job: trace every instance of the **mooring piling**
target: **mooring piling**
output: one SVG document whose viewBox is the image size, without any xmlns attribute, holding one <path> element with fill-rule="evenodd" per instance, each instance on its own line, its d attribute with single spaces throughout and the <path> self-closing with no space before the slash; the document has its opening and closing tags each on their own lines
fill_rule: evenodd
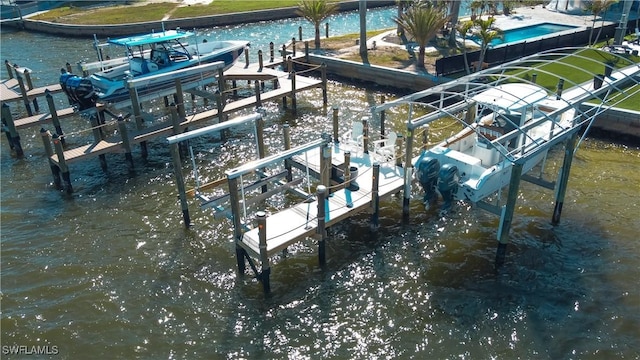
<svg viewBox="0 0 640 360">
<path fill-rule="evenodd" d="M 372 198 L 371 203 L 372 211 L 370 227 L 372 231 L 377 231 L 379 227 L 379 211 L 380 205 L 379 188 L 379 184 L 380 164 L 376 162 L 373 164 L 372 187 L 372 191 L 371 196 Z"/>
<path fill-rule="evenodd" d="M 61 127 L 60 120 L 59 120 L 51 92 L 47 89 L 45 92 L 45 96 L 51 116 L 53 124 L 57 134 L 61 139 L 62 144 L 65 145 L 65 141 Z"/>
<path fill-rule="evenodd" d="M 9 105 L 3 102 L 2 106 L 1 115 L 3 124 L 7 127 L 10 147 L 12 149 L 15 151 L 16 156 L 20 158 L 24 156 L 24 152 L 20 140 L 21 140 L 19 134 L 16 129 Z"/>
<path fill-rule="evenodd" d="M 125 159 L 128 165 L 129 171 L 133 171 L 134 165 L 130 141 L 128 131 L 124 117 L 120 114 L 117 119 L 118 128 L 120 133 L 122 144 L 125 150 Z"/>
<path fill-rule="evenodd" d="M 510 179 L 506 204 L 502 208 L 499 226 L 497 233 L 499 243 L 495 261 L 496 267 L 500 267 L 504 263 L 504 259 L 506 252 L 506 247 L 509 241 L 509 233 L 513 219 L 518 195 L 520 182 L 523 168 L 523 164 L 520 162 L 515 162 L 512 166 L 511 176 Z"/>
<path fill-rule="evenodd" d="M 71 182 L 69 170 L 68 166 L 65 159 L 63 146 L 58 135 L 54 133 L 52 136 L 55 152 L 57 156 L 57 163 L 60 170 L 64 188 L 67 193 L 70 194 L 73 192 L 73 188 Z"/>
<path fill-rule="evenodd" d="M 54 152 L 51 143 L 51 133 L 43 128 L 41 128 L 40 133 L 48 160 L 49 165 L 52 173 L 54 185 L 58 190 L 62 190 L 62 183 L 60 175 L 60 170 L 58 166 L 53 162 L 51 158 Z"/>
<path fill-rule="evenodd" d="M 565 149 L 563 163 L 558 176 L 558 180 L 554 210 L 552 218 L 552 224 L 557 225 L 560 221 L 561 214 L 567 187 L 570 171 L 575 150 L 575 143 L 579 132 L 575 132 L 572 136 L 568 137 L 565 144 Z"/>
</svg>

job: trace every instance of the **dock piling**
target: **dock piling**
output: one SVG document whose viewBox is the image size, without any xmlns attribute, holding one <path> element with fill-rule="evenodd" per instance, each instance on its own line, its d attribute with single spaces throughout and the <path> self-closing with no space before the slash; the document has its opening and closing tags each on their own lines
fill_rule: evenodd
<svg viewBox="0 0 640 360">
<path fill-rule="evenodd" d="M 176 174 L 176 183 L 178 188 L 180 201 L 185 227 L 189 227 L 191 224 L 186 193 L 184 178 L 182 170 L 182 166 L 181 162 L 180 151 L 178 143 L 170 144 L 171 148 L 171 153 L 173 161 L 175 174 Z"/>
<path fill-rule="evenodd" d="M 558 183 L 555 198 L 556 196 L 556 202 L 552 218 L 552 224 L 556 225 L 559 223 L 567 187 L 570 171 L 575 150 L 575 144 L 578 133 L 576 132 L 566 140 L 563 163 L 558 176 Z"/>
<path fill-rule="evenodd" d="M 103 134 L 101 130 L 101 126 L 99 122 L 97 114 L 95 116 L 93 115 L 90 116 L 90 123 L 92 127 L 92 131 L 94 138 L 94 143 L 98 143 L 103 140 Z M 106 172 L 107 168 L 106 158 L 105 154 L 100 154 L 99 159 L 102 170 Z"/>
<path fill-rule="evenodd" d="M 322 87 L 323 101 L 323 105 L 325 106 L 325 110 L 328 103 L 327 82 L 327 67 L 326 63 L 323 62 L 321 65 L 321 75 Z"/>
<path fill-rule="evenodd" d="M 70 177 L 69 169 L 66 163 L 64 155 L 64 150 L 62 144 L 58 135 L 53 133 L 52 137 L 55 151 L 58 159 L 58 166 L 60 170 L 62 179 L 64 183 L 63 187 L 68 194 L 72 194 L 73 190 Z"/>
<path fill-rule="evenodd" d="M 24 105 L 29 116 L 33 116 L 34 115 L 31 107 L 29 101 L 25 84 L 23 78 L 20 74 L 16 74 L 16 76 L 20 90 Z"/>
<path fill-rule="evenodd" d="M 319 262 L 320 266 L 324 266 L 326 263 L 326 239 L 327 235 L 326 228 L 326 203 L 327 189 L 324 185 L 319 185 L 316 192 L 318 201 L 317 204 L 318 207 L 317 210 L 318 215 L 317 220 L 318 225 L 316 231 L 318 241 L 319 255 Z"/>
<path fill-rule="evenodd" d="M 20 158 L 24 156 L 24 153 L 21 145 L 20 138 L 19 134 L 16 129 L 9 105 L 3 102 L 1 113 L 2 123 L 7 127 L 8 131 L 7 137 L 10 139 L 9 144 L 10 144 L 10 148 L 14 150 L 16 154 L 16 156 Z"/>
<path fill-rule="evenodd" d="M 382 110 L 380 113 L 380 133 L 383 137 L 386 133 L 385 124 L 386 118 L 386 114 L 385 110 Z M 385 103 L 386 99 L 384 94 L 382 94 L 380 98 L 380 103 L 383 104 Z"/>
<path fill-rule="evenodd" d="M 371 203 L 372 209 L 371 222 L 370 226 L 372 231 L 376 231 L 379 227 L 379 209 L 380 205 L 379 190 L 379 182 L 380 164 L 376 162 L 373 165 L 372 188 L 372 199 Z"/>
<path fill-rule="evenodd" d="M 289 124 L 284 124 L 283 126 L 284 144 L 284 149 L 285 151 L 290 149 L 291 147 L 291 143 L 290 128 Z M 285 168 L 287 172 L 287 174 L 286 178 L 289 183 L 293 180 L 292 169 L 291 160 L 286 158 L 285 163 Z"/>
<path fill-rule="evenodd" d="M 63 137 L 63 133 L 61 127 L 60 121 L 57 114 L 57 110 L 56 110 L 52 95 L 47 88 L 45 91 L 45 96 L 52 119 L 53 124 L 57 134 L 61 139 L 62 144 L 65 145 L 65 138 Z"/>
<path fill-rule="evenodd" d="M 13 79 L 14 77 L 13 70 L 11 65 L 9 61 L 7 60 L 5 60 L 5 67 L 6 67 L 9 79 Z"/>
<path fill-rule="evenodd" d="M 332 113 L 333 133 L 334 143 L 337 144 L 339 143 L 339 121 L 338 117 L 339 113 L 339 108 L 336 104 L 332 107 L 333 113 Z"/>
<path fill-rule="evenodd" d="M 123 146 L 125 150 L 125 158 L 128 165 L 129 171 L 133 171 L 134 167 L 133 156 L 132 158 L 130 139 L 129 140 L 128 130 L 123 116 L 119 114 L 117 121 L 122 141 Z"/>
<path fill-rule="evenodd" d="M 268 294 L 270 291 L 270 273 L 271 269 L 267 252 L 266 221 L 266 213 L 263 211 L 258 211 L 256 214 L 256 219 L 258 224 L 259 232 L 259 245 L 261 265 L 261 271 L 259 277 L 263 285 L 264 294 Z"/>
<path fill-rule="evenodd" d="M 51 158 L 53 155 L 53 149 L 51 143 L 51 133 L 43 128 L 41 128 L 40 133 L 48 160 L 49 165 L 53 176 L 54 185 L 58 190 L 62 190 L 62 184 L 60 174 L 60 169 L 53 162 Z"/>
<path fill-rule="evenodd" d="M 508 192 L 507 200 L 506 204 L 502 207 L 502 213 L 500 217 L 500 222 L 497 234 L 499 243 L 496 255 L 495 266 L 497 268 L 501 267 L 505 260 L 506 248 L 509 241 L 509 233 L 512 222 L 517 200 L 519 188 L 523 167 L 522 163 L 514 163 L 512 169 Z"/>
</svg>

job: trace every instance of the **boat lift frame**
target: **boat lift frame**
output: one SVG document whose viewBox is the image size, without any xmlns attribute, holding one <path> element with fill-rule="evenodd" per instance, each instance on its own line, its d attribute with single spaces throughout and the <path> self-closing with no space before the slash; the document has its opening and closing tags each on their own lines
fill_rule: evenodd
<svg viewBox="0 0 640 360">
<path fill-rule="evenodd" d="M 570 89 L 564 90 L 565 79 L 559 79 L 556 91 L 556 99 L 560 106 L 546 115 L 542 120 L 528 123 L 492 140 L 487 139 L 490 144 L 501 152 L 513 164 L 506 203 L 501 207 L 482 201 L 474 203 L 480 208 L 500 216 L 500 224 L 497 232 L 498 246 L 496 257 L 496 266 L 500 266 L 504 261 L 507 245 L 509 241 L 508 235 L 514 215 L 520 180 L 524 180 L 555 191 L 555 204 L 552 221 L 555 226 L 559 223 L 567 187 L 572 160 L 577 147 L 576 143 L 579 132 L 584 129 L 588 130 L 597 116 L 622 100 L 617 98 L 614 104 L 603 104 L 614 90 L 622 94 L 624 99 L 639 93 L 640 75 L 640 65 L 633 62 L 620 55 L 605 53 L 628 66 L 613 71 L 611 64 L 602 62 L 604 72 L 609 76 L 588 72 L 584 69 L 574 66 L 576 71 L 586 72 L 594 79 L 578 84 L 573 82 Z M 530 71 L 537 64 L 553 62 L 568 56 L 576 56 L 593 61 L 597 60 L 580 55 L 572 54 L 581 48 L 563 48 L 548 51 L 516 60 L 497 67 L 480 71 L 445 84 L 440 85 L 373 107 L 372 112 L 384 114 L 386 110 L 400 106 L 409 106 L 409 118 L 406 123 L 405 181 L 403 203 L 403 217 L 408 218 L 414 165 L 417 158 L 413 158 L 413 143 L 415 131 L 445 117 L 450 117 L 482 136 L 479 129 L 469 124 L 469 114 L 476 104 L 471 99 L 474 95 L 503 83 L 515 80 L 525 83 L 536 84 L 536 73 L 530 81 L 506 73 L 513 70 L 523 72 Z M 542 179 L 542 169 L 538 178 L 522 173 L 524 163 L 530 158 L 563 142 L 565 150 L 563 164 L 559 172 L 557 183 Z M 527 131 L 543 122 L 548 121 L 572 108 L 576 110 L 572 127 L 566 128 L 551 128 L 548 140 L 536 143 L 521 141 L 518 147 L 510 151 L 500 145 L 512 139 L 525 136 Z M 413 104 L 431 108 L 433 112 L 413 118 Z M 601 105 L 584 110 L 579 107 L 584 101 L 601 98 Z M 637 88 L 630 93 L 625 92 L 624 87 L 629 84 L 634 84 Z M 541 68 L 535 68 L 536 72 L 557 76 Z M 496 80 L 489 81 L 493 76 Z"/>
</svg>

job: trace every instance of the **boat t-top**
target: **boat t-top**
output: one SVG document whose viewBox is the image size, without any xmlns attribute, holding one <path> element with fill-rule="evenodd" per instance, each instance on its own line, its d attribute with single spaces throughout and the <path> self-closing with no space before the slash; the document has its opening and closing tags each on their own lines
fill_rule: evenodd
<svg viewBox="0 0 640 360">
<path fill-rule="evenodd" d="M 212 40 L 198 36 L 193 32 L 176 29 L 108 40 L 106 44 L 94 43 L 98 53 L 98 62 L 80 64 L 83 73 L 87 76 L 82 78 L 63 71 L 60 82 L 68 96 L 83 109 L 94 106 L 96 101 L 111 102 L 118 102 L 128 98 L 128 91 L 125 84 L 128 79 L 138 79 L 214 62 L 223 62 L 224 70 L 233 65 L 248 44 L 247 41 L 228 41 Z M 119 49 L 121 56 L 112 59 L 103 52 L 104 45 L 112 45 Z M 166 83 L 152 84 L 146 89 L 138 90 L 152 92 L 172 84 Z"/>
</svg>

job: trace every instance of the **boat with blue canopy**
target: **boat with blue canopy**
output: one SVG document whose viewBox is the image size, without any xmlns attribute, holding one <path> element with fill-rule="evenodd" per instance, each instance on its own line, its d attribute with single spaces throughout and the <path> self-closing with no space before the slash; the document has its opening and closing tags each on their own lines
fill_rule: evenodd
<svg viewBox="0 0 640 360">
<path fill-rule="evenodd" d="M 63 71 L 60 78 L 60 83 L 69 97 L 81 110 L 95 106 L 96 101 L 114 103 L 128 99 L 129 95 L 126 85 L 127 80 L 144 78 L 176 71 L 199 65 L 216 62 L 223 62 L 223 71 L 232 66 L 248 45 L 248 41 L 227 40 L 229 41 L 211 40 L 194 32 L 175 29 L 108 40 L 104 45 L 95 40 L 94 45 L 98 55 L 98 62 L 78 64 L 85 77 L 80 77 Z M 162 83 L 155 83 L 146 87 L 138 88 L 138 92 L 151 92 L 174 85 L 174 80 Z M 115 54 L 113 60 L 107 52 L 107 47 L 115 47 L 115 51 L 108 51 Z M 192 74 L 194 80 L 203 74 Z M 186 82 L 191 79 L 181 79 Z"/>
</svg>

